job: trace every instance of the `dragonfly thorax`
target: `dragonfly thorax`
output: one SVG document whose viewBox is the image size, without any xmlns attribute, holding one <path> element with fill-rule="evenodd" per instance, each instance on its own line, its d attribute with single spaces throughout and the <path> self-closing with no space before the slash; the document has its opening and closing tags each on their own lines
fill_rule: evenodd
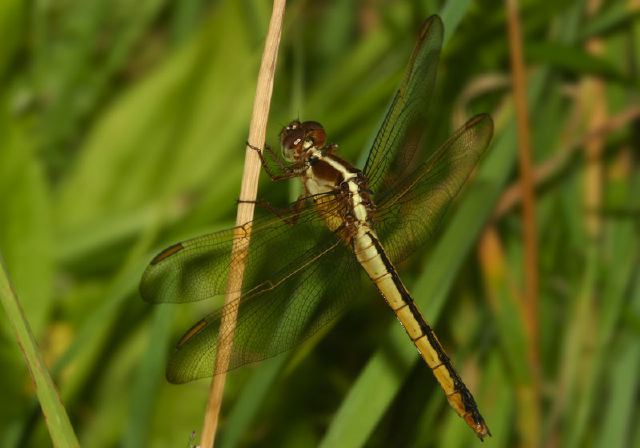
<svg viewBox="0 0 640 448">
<path fill-rule="evenodd" d="M 359 225 L 368 225 L 370 212 L 373 208 L 373 203 L 370 197 L 365 176 L 361 171 L 335 154 L 336 144 L 326 144 L 326 132 L 319 122 L 295 120 L 281 130 L 280 137 L 284 158 L 296 166 L 296 171 L 301 178 L 307 195 L 314 198 L 314 202 L 332 230 L 341 227 L 353 229 Z"/>
</svg>

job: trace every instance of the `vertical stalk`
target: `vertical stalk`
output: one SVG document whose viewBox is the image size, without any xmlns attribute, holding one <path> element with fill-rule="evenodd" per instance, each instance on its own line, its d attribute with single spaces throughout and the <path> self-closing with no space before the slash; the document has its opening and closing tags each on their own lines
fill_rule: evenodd
<svg viewBox="0 0 640 448">
<path fill-rule="evenodd" d="M 525 446 L 538 447 L 540 439 L 540 376 L 539 325 L 538 247 L 535 214 L 535 204 L 529 118 L 526 94 L 526 78 L 523 57 L 521 28 L 517 0 L 506 0 L 507 23 L 513 86 L 513 93 L 516 111 L 520 179 L 522 192 L 523 204 L 522 210 L 524 249 L 524 301 L 523 305 L 527 337 L 528 353 L 531 375 L 531 386 L 521 398 L 525 400 L 528 424 L 524 436 Z"/>
<path fill-rule="evenodd" d="M 275 0 L 274 2 L 259 73 L 249 133 L 248 142 L 258 147 L 264 146 L 279 45 L 286 0 Z M 231 344 L 218 344 L 213 378 L 211 383 L 200 443 L 200 447 L 213 447 L 222 403 L 226 374 L 232 350 Z M 236 225 L 241 227 L 253 219 L 254 205 L 251 201 L 255 201 L 261 165 L 259 158 L 255 151 L 247 146 L 245 150 L 245 160 L 244 169 L 239 197 L 241 201 L 238 206 Z M 233 292 L 241 289 L 245 265 L 244 261 L 247 253 L 251 229 L 246 227 L 246 238 L 236 238 L 232 247 L 230 271 L 225 298 L 225 305 L 239 298 L 239 292 Z M 236 326 L 237 307 L 235 313 L 225 313 L 221 319 L 220 333 L 233 332 Z M 237 231 L 245 235 L 245 229 Z"/>
</svg>

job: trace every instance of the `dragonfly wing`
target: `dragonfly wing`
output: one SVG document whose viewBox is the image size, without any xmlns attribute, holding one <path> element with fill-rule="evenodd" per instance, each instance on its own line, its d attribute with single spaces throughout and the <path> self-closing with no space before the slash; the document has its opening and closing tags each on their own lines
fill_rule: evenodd
<svg viewBox="0 0 640 448">
<path fill-rule="evenodd" d="M 389 188 L 402 177 L 413 158 L 422 137 L 426 122 L 426 116 L 431 95 L 433 89 L 443 36 L 443 25 L 439 16 L 432 16 L 425 21 L 400 86 L 394 97 L 374 142 L 363 171 L 368 180 L 369 189 L 377 193 Z"/>
<path fill-rule="evenodd" d="M 340 240 L 325 246 L 323 252 L 270 289 L 248 294 L 229 304 L 199 322 L 183 336 L 171 358 L 167 370 L 167 377 L 171 383 L 182 383 L 213 375 L 217 346 L 232 344 L 230 361 L 227 370 L 231 370 L 246 364 L 261 361 L 290 349 L 338 317 L 353 295 L 359 274 L 355 258 Z M 225 314 L 238 312 L 235 330 L 220 333 L 220 321 Z"/>
<path fill-rule="evenodd" d="M 474 117 L 458 130 L 427 160 L 393 189 L 380 198 L 375 219 L 377 223 L 376 229 L 392 261 L 401 262 L 418 246 L 426 241 L 433 233 L 449 205 L 458 193 L 488 146 L 493 133 L 493 123 L 489 115 L 482 114 Z"/>
<path fill-rule="evenodd" d="M 181 303 L 201 300 L 225 293 L 230 272 L 230 255 L 234 241 L 244 243 L 250 240 L 244 259 L 245 266 L 242 291 L 246 292 L 251 289 L 257 291 L 268 287 L 305 263 L 305 257 L 314 257 L 313 248 L 321 241 L 337 241 L 337 236 L 329 231 L 316 210 L 312 206 L 281 217 L 271 215 L 262 219 L 258 219 L 247 225 L 197 237 L 174 245 L 166 249 L 156 256 L 144 272 L 140 285 L 140 293 L 144 300 L 151 303 Z"/>
</svg>

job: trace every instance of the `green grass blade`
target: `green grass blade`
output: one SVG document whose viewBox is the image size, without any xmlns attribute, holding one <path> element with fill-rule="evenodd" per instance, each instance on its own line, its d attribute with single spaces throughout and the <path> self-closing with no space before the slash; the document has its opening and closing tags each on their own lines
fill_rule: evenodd
<svg viewBox="0 0 640 448">
<path fill-rule="evenodd" d="M 265 361 L 261 364 L 260 369 L 255 371 L 248 382 L 243 388 L 240 398 L 235 403 L 221 431 L 221 437 L 218 444 L 222 448 L 232 448 L 237 446 L 241 446 L 242 436 L 251 432 L 251 427 L 266 397 L 281 373 L 284 366 L 288 359 L 287 353 Z"/>
<path fill-rule="evenodd" d="M 617 67 L 604 58 L 592 55 L 585 50 L 577 47 L 551 42 L 539 42 L 529 44 L 525 49 L 527 59 L 533 64 L 547 64 L 573 75 L 581 75 L 585 74 L 598 75 L 610 80 L 627 82 L 630 81 Z"/>
<path fill-rule="evenodd" d="M 634 426 L 634 408 L 637 403 L 635 398 L 640 390 L 640 346 L 637 342 L 638 334 L 630 332 L 616 351 L 611 361 L 611 370 L 605 380 L 611 390 L 610 397 L 604 412 L 601 426 L 602 430 L 598 433 L 595 447 L 606 448 L 613 446 L 632 446 L 631 442 L 632 430 Z M 634 298 L 635 308 L 640 308 L 640 282 L 636 281 Z"/>
<path fill-rule="evenodd" d="M 460 0 L 456 1 L 447 1 L 440 14 L 445 26 L 445 33 L 443 41 L 443 48 L 454 34 L 457 28 L 469 9 L 471 2 L 470 0 Z"/>
<path fill-rule="evenodd" d="M 167 349 L 171 333 L 172 311 L 169 307 L 161 306 L 155 308 L 151 318 L 152 322 L 147 345 L 144 356 L 138 370 L 136 381 L 133 391 L 130 416 L 123 437 L 122 446 L 128 448 L 148 446 L 149 434 L 154 407 L 157 402 L 157 394 L 161 383 L 165 381 L 164 373 L 167 357 Z"/>
<path fill-rule="evenodd" d="M 21 28 L 24 24 L 26 14 L 25 13 L 27 8 L 25 3 L 19 0 L 5 0 L 0 5 L 0 27 L 3 37 L 0 41 L 0 78 L 4 75 L 5 71 L 10 67 L 10 63 L 18 50 L 21 37 Z"/>
<path fill-rule="evenodd" d="M 70 421 L 58 394 L 56 388 L 39 351 L 28 322 L 25 317 L 17 297 L 10 283 L 4 264 L 0 258 L 0 300 L 15 333 L 17 342 L 20 347 L 36 387 L 36 391 L 41 408 L 45 417 L 52 441 L 56 447 L 78 447 L 79 444 Z"/>
<path fill-rule="evenodd" d="M 603 263 L 604 256 L 598 255 L 598 277 L 602 283 L 602 291 L 594 286 L 590 293 L 593 302 L 592 306 L 599 316 L 599 322 L 595 328 L 587 323 L 585 330 L 591 336 L 596 335 L 593 354 L 587 358 L 586 363 L 577 375 L 582 386 L 579 395 L 576 399 L 575 408 L 567 434 L 566 447 L 578 447 L 584 445 L 590 428 L 590 420 L 598 411 L 600 405 L 599 400 L 600 386 L 610 365 L 610 347 L 626 307 L 630 286 L 635 284 L 638 274 L 637 261 L 640 257 L 640 244 L 636 225 L 629 220 L 613 221 L 608 225 L 602 245 L 615 264 Z M 609 191 L 612 207 L 627 207 L 636 208 L 640 206 L 640 202 L 636 193 L 638 182 L 630 182 L 625 178 L 610 182 Z M 596 300 L 598 295 L 602 296 L 602 302 Z"/>
</svg>

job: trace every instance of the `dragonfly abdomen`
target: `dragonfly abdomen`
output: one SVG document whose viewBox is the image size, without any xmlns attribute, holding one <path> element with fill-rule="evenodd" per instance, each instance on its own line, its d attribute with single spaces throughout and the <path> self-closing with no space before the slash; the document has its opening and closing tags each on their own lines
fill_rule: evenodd
<svg viewBox="0 0 640 448">
<path fill-rule="evenodd" d="M 450 404 L 458 414 L 474 431 L 480 439 L 490 434 L 489 430 L 477 408 L 474 398 L 464 384 L 455 370 L 433 330 L 425 321 L 384 250 L 375 233 L 365 225 L 360 228 L 357 236 L 353 242 L 354 251 L 358 260 L 394 312 L 410 338 L 442 387 Z"/>
</svg>

